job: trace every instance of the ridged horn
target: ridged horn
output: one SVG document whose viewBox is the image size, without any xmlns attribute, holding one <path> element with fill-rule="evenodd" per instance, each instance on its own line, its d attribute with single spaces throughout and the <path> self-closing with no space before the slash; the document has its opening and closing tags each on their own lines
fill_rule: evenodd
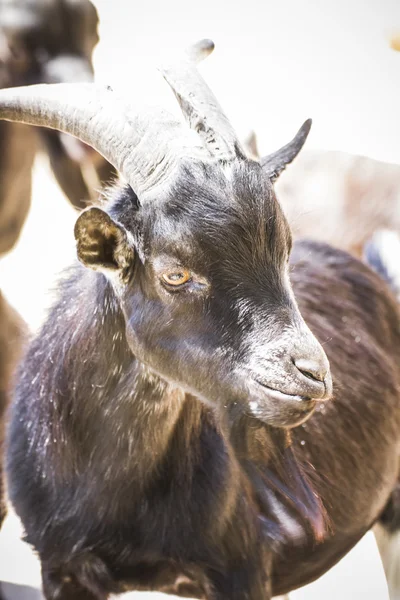
<svg viewBox="0 0 400 600">
<path fill-rule="evenodd" d="M 211 156 L 204 147 L 200 139 L 195 134 L 166 112 L 160 109 L 149 109 L 137 111 L 131 104 L 123 99 L 107 86 L 102 86 L 90 83 L 37 85 L 0 90 L 0 118 L 55 129 L 73 135 L 94 148 L 122 174 L 140 198 L 155 187 L 160 185 L 178 169 L 182 161 L 192 159 L 211 160 Z"/>
<path fill-rule="evenodd" d="M 196 64 L 210 54 L 214 48 L 214 43 L 210 40 L 204 39 L 191 46 L 183 57 L 172 63 L 161 66 L 160 71 L 172 89 L 191 128 L 195 130 L 204 140 L 211 153 L 221 161 L 231 161 L 237 158 L 245 158 L 245 153 L 233 128 L 213 93 L 197 70 Z"/>
</svg>

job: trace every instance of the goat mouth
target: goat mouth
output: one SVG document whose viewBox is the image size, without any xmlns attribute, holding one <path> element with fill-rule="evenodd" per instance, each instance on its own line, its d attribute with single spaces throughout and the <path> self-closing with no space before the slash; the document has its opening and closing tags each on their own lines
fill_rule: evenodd
<svg viewBox="0 0 400 600">
<path fill-rule="evenodd" d="M 266 385 L 254 379 L 253 380 L 250 391 L 250 399 L 248 404 L 248 408 L 251 416 L 271 426 L 277 427 L 290 428 L 298 426 L 309 418 L 313 413 L 318 403 L 317 399 L 306 396 L 286 393 Z"/>
<path fill-rule="evenodd" d="M 317 399 L 313 398 L 309 396 L 305 396 L 294 394 L 290 394 L 277 389 L 267 385 L 263 383 L 256 379 L 255 382 L 265 390 L 266 390 L 269 395 L 275 399 L 284 400 L 290 400 L 299 402 L 304 403 L 315 403 Z"/>
</svg>

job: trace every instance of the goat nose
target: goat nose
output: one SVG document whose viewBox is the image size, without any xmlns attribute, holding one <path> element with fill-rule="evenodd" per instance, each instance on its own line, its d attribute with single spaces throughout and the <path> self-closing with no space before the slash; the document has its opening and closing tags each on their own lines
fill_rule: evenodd
<svg viewBox="0 0 400 600">
<path fill-rule="evenodd" d="M 328 367 L 327 361 L 318 361 L 310 359 L 301 358 L 293 359 L 294 364 L 299 371 L 305 376 L 310 379 L 320 382 L 324 382 L 329 370 L 329 365 Z"/>
</svg>

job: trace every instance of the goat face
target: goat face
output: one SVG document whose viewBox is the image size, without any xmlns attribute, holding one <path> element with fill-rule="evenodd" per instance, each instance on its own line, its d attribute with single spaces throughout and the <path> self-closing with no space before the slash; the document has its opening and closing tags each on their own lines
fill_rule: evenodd
<svg viewBox="0 0 400 600">
<path fill-rule="evenodd" d="M 276 426 L 293 426 L 305 419 L 313 410 L 316 400 L 328 398 L 331 386 L 328 363 L 325 354 L 302 320 L 291 291 L 287 269 L 290 246 L 290 231 L 272 191 L 272 183 L 299 152 L 307 137 L 312 122 L 306 121 L 291 142 L 258 162 L 248 160 L 229 121 L 197 70 L 196 63 L 210 53 L 215 45 L 209 40 L 202 40 L 188 49 L 184 57 L 161 69 L 172 88 L 191 128 L 185 126 L 163 110 L 151 108 L 138 112 L 130 101 L 107 87 L 86 84 L 41 86 L 1 91 L 0 96 L 0 117 L 53 128 L 76 135 L 109 160 L 124 176 L 139 200 L 135 210 L 129 198 L 111 208 L 110 215 L 96 208 L 84 212 L 78 220 L 75 231 L 79 258 L 87 266 L 104 271 L 112 280 L 126 319 L 127 338 L 136 357 L 160 376 L 209 402 L 242 407 L 256 417 Z"/>
<path fill-rule="evenodd" d="M 126 319 L 127 338 L 135 356 L 160 376 L 208 402 L 235 405 L 267 423 L 277 426 L 294 426 L 309 417 L 318 399 L 326 399 L 332 390 L 328 362 L 322 349 L 302 319 L 291 290 L 288 273 L 288 260 L 291 244 L 290 230 L 269 182 L 258 163 L 244 161 L 231 167 L 206 166 L 184 171 L 167 198 L 147 202 L 135 210 L 116 206 L 111 210 L 114 220 L 96 208 L 85 211 L 77 222 L 78 255 L 83 262 L 110 274 Z"/>
</svg>

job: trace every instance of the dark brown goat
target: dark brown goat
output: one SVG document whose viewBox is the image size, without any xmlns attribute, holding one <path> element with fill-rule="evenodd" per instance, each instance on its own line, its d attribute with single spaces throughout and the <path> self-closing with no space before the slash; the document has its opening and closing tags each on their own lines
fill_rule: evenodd
<svg viewBox="0 0 400 600">
<path fill-rule="evenodd" d="M 90 208 L 79 217 L 75 229 L 80 262 L 60 286 L 60 297 L 20 367 L 7 444 L 10 497 L 41 560 L 45 596 L 49 600 L 102 599 L 127 589 L 155 589 L 217 600 L 261 600 L 311 581 L 335 564 L 381 516 L 399 522 L 395 491 L 399 475 L 398 452 L 400 437 L 400 314 L 396 300 L 381 278 L 352 256 L 318 243 L 297 243 L 292 251 L 289 284 L 290 231 L 271 184 L 301 148 L 311 124 L 307 121 L 292 142 L 260 163 L 247 159 L 229 122 L 192 62 L 213 48 L 207 41 L 192 48 L 187 59 L 163 70 L 196 134 L 162 111 L 140 113 L 111 90 L 84 85 L 2 91 L 0 95 L 0 117 L 62 129 L 96 146 L 125 176 L 130 185 L 115 190 L 105 210 Z M 331 393 L 331 369 L 334 382 L 334 401 L 326 403 Z"/>
<path fill-rule="evenodd" d="M 97 29 L 98 18 L 96 10 L 89 0 L 37 0 L 33 2 L 26 0 L 0 0 L 0 88 L 39 83 L 53 83 L 73 81 L 89 81 L 93 80 L 92 52 L 98 40 Z M 65 135 L 43 129 L 39 133 L 28 126 L 2 122 L 0 126 L 0 255 L 10 250 L 17 240 L 30 206 L 31 190 L 31 177 L 33 162 L 41 141 L 49 156 L 51 167 L 60 186 L 73 205 L 80 209 L 86 206 L 87 201 L 94 198 L 94 187 L 114 178 L 115 172 L 107 162 L 90 148 Z M 88 179 L 89 171 L 93 175 Z"/>
</svg>

